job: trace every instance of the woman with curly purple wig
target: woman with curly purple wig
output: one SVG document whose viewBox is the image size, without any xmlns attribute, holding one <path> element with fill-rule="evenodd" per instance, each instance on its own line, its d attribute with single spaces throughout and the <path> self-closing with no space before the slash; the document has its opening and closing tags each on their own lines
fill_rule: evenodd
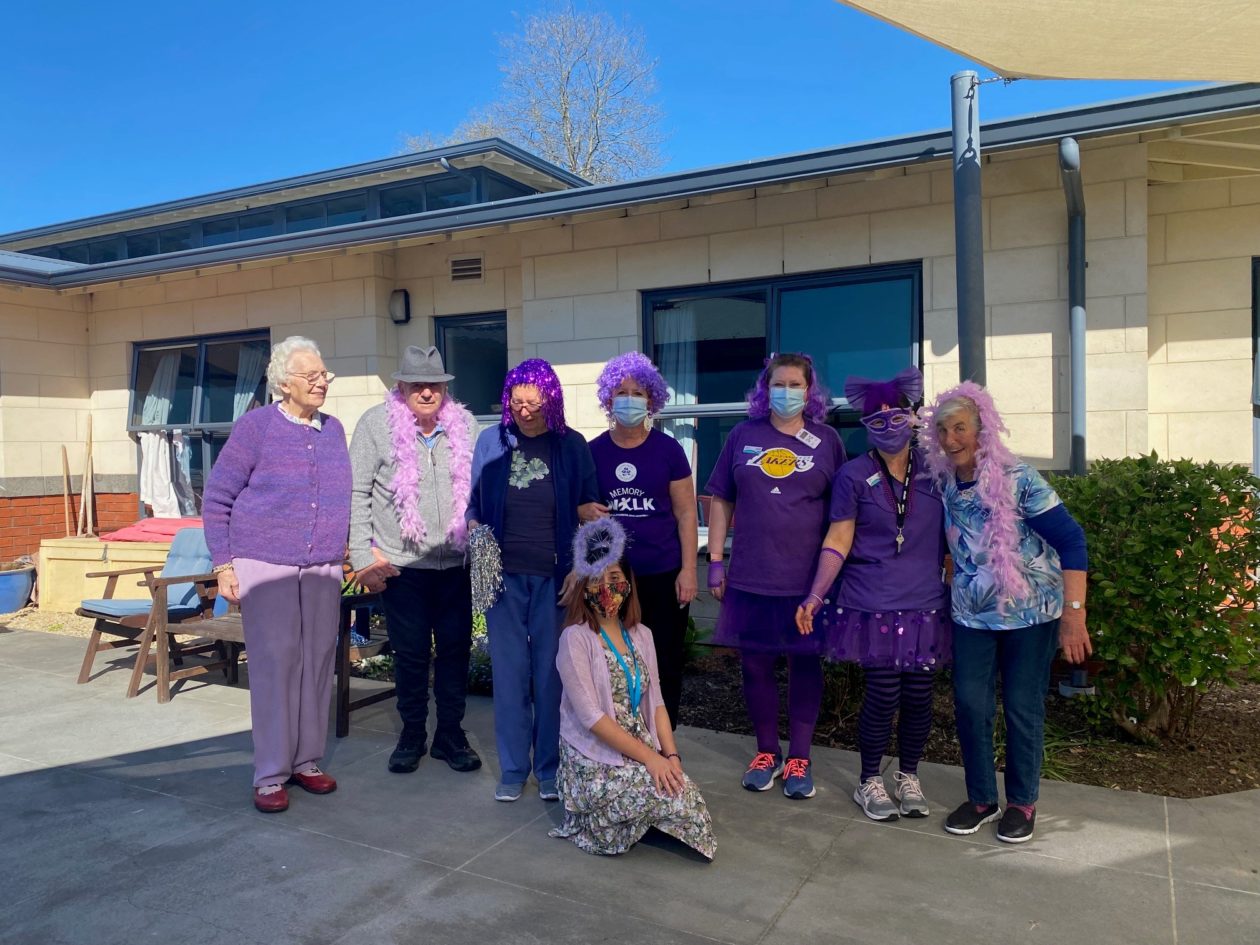
<svg viewBox="0 0 1260 945">
<path fill-rule="evenodd" d="M 697 591 L 697 514 L 694 484 L 689 460 L 677 441 L 651 426 L 651 419 L 660 412 L 669 396 L 666 384 L 657 367 L 642 353 L 630 352 L 609 360 L 598 378 L 597 391 L 600 405 L 610 419 L 610 429 L 591 442 L 602 497 L 629 534 L 628 557 L 636 576 L 643 625 L 649 628 L 653 636 L 664 703 L 672 725 L 677 727 L 689 607 Z"/>
<path fill-rule="evenodd" d="M 470 525 L 488 524 L 501 550 L 503 590 L 499 599 L 486 613 L 491 656 L 496 740 L 501 771 L 495 799 L 513 802 L 520 797 L 531 772 L 536 776 L 542 800 L 558 801 L 555 779 L 558 765 L 561 687 L 556 662 L 563 612 L 558 603 L 559 592 L 572 564 L 571 538 L 579 523 L 607 513 L 600 499 L 591 453 L 584 436 L 566 427 L 561 384 L 550 364 L 542 359 L 526 359 L 510 371 L 504 380 L 502 422 L 480 434 L 473 457 L 472 484 L 467 516 Z"/>
<path fill-rule="evenodd" d="M 846 456 L 837 431 L 823 423 L 828 400 L 807 354 L 772 355 L 748 398 L 750 419 L 736 426 L 729 435 L 706 486 L 712 498 L 708 537 L 710 557 L 708 587 L 722 605 L 713 642 L 741 649 L 745 699 L 758 744 L 741 784 L 748 790 L 769 791 L 778 775 L 784 775 L 783 793 L 794 800 L 814 796 L 809 750 L 822 698 L 821 639 L 796 631 L 796 606 L 810 590 L 816 561 L 827 529 L 832 481 Z M 779 656 L 786 656 L 789 670 L 788 711 L 790 742 L 786 761 L 779 741 L 779 696 L 774 667 Z M 738 520 L 727 570 L 724 558 L 725 542 L 733 517 Z"/>
<path fill-rule="evenodd" d="M 1060 647 L 1069 662 L 1081 663 L 1092 651 L 1085 619 L 1087 552 L 1083 531 L 1042 476 L 1013 455 L 1000 437 L 1007 431 L 989 391 L 969 381 L 941 394 L 928 414 L 927 462 L 943 496 L 946 534 L 954 566 L 951 592 L 955 713 L 969 799 L 946 818 L 945 829 L 954 834 L 973 834 L 985 823 L 1000 819 L 996 838 L 1013 843 L 1028 841 L 1033 835 L 1043 750 L 1045 698 L 1053 656 Z M 993 760 L 995 682 L 1000 673 L 1006 734 L 1005 786 L 1007 809 L 1001 812 Z"/>
</svg>

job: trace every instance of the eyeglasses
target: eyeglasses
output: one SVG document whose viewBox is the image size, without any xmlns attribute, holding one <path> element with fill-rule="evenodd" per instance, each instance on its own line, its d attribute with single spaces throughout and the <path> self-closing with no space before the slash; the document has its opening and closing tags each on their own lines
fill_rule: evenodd
<svg viewBox="0 0 1260 945">
<path fill-rule="evenodd" d="M 288 376 L 302 377 L 311 387 L 322 381 L 330 384 L 336 377 L 335 373 L 324 371 L 322 372 L 312 372 L 306 373 L 288 372 Z"/>
<path fill-rule="evenodd" d="M 509 402 L 511 408 L 515 410 L 527 409 L 532 412 L 537 412 L 542 408 L 543 403 L 535 401 L 523 401 L 512 399 Z"/>
</svg>

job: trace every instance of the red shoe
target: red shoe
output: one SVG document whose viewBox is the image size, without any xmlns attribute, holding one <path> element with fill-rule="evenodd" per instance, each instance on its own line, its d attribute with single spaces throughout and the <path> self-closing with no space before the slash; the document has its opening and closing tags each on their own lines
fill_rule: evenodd
<svg viewBox="0 0 1260 945">
<path fill-rule="evenodd" d="M 281 785 L 277 791 L 262 794 L 259 788 L 254 788 L 254 805 L 258 811 L 265 813 L 275 813 L 287 810 L 289 803 L 287 792 Z"/>
<path fill-rule="evenodd" d="M 313 772 L 296 772 L 292 774 L 289 783 L 295 784 L 310 793 L 317 794 L 329 794 L 336 790 L 337 786 L 335 779 L 316 768 Z"/>
</svg>

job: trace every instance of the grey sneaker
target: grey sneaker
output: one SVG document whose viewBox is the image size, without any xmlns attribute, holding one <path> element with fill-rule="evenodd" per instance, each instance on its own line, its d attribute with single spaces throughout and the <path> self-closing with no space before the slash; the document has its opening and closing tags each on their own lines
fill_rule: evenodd
<svg viewBox="0 0 1260 945">
<path fill-rule="evenodd" d="M 876 821 L 894 821 L 898 819 L 898 808 L 889 796 L 881 777 L 875 776 L 864 781 L 854 790 L 853 799 L 863 810 L 867 817 Z"/>
<path fill-rule="evenodd" d="M 758 752 L 754 757 L 742 778 L 741 784 L 745 789 L 753 791 L 765 791 L 771 788 L 775 780 L 783 772 L 783 760 L 781 755 L 773 753 Z"/>
<path fill-rule="evenodd" d="M 517 800 L 522 796 L 524 784 L 520 783 L 500 783 L 495 790 L 495 800 L 503 802 L 513 802 Z"/>
<path fill-rule="evenodd" d="M 916 775 L 895 771 L 894 776 L 895 785 L 894 794 L 899 804 L 901 815 L 911 818 L 923 818 L 928 816 L 930 811 L 921 787 L 920 781 Z"/>
<path fill-rule="evenodd" d="M 542 801 L 558 801 L 560 798 L 555 779 L 544 779 L 539 782 L 539 796 Z"/>
</svg>

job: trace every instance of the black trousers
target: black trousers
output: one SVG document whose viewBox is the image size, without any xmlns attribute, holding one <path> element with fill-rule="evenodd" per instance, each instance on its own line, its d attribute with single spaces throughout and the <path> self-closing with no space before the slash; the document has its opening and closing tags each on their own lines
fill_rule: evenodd
<svg viewBox="0 0 1260 945">
<path fill-rule="evenodd" d="M 642 615 L 642 623 L 651 630 L 654 640 L 662 697 L 673 727 L 677 728 L 686 648 L 686 638 L 689 604 L 680 608 L 675 589 L 675 581 L 680 571 L 676 570 L 650 575 L 635 574 L 635 579 Z"/>
<path fill-rule="evenodd" d="M 406 734 L 415 738 L 425 738 L 428 709 L 428 689 L 431 654 L 435 653 L 433 660 L 434 693 L 437 710 L 437 731 L 460 729 L 465 712 L 472 628 L 470 573 L 465 567 L 437 570 L 403 567 L 399 576 L 389 579 L 382 596 L 389 640 L 394 657 L 397 706 Z"/>
</svg>

